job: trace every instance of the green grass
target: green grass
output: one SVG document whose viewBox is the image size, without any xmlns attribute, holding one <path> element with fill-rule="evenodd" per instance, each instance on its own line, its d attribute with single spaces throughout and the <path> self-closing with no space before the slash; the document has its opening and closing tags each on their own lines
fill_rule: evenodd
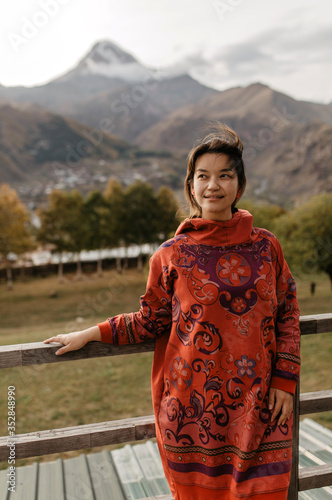
<svg viewBox="0 0 332 500">
<path fill-rule="evenodd" d="M 320 274 L 318 275 L 309 275 L 300 279 L 296 279 L 297 287 L 297 291 L 301 315 L 306 315 L 328 313 L 332 313 L 332 293 L 330 280 L 327 274 Z M 310 282 L 316 282 L 316 287 L 314 297 L 310 293 Z"/>
<path fill-rule="evenodd" d="M 32 336 L 35 327 L 41 326 L 47 329 L 68 327 L 72 326 L 76 319 L 93 324 L 98 320 L 122 312 L 124 307 L 128 312 L 137 308 L 140 294 L 144 292 L 145 275 L 134 271 L 128 271 L 123 274 L 119 274 L 113 271 L 104 272 L 104 277 L 100 278 L 91 275 L 80 280 L 75 280 L 73 276 L 66 277 L 65 283 L 60 284 L 55 276 L 43 279 L 37 279 L 14 283 L 13 291 L 7 291 L 5 285 L 0 286 L 0 302 L 2 306 L 0 343 L 7 328 L 9 333 L 26 328 Z"/>
<path fill-rule="evenodd" d="M 17 422 L 16 434 L 144 415 L 152 413 L 150 379 L 152 353 L 93 359 L 1 370 L 0 389 L 0 435 L 7 435 L 6 418 L 7 389 L 10 384 L 16 386 L 17 406 L 16 410 Z M 3 283 L 0 287 L 1 321 L 0 345 L 40 341 L 55 334 L 84 328 L 119 313 L 137 310 L 140 296 L 145 290 L 146 275 L 135 270 L 128 270 L 121 275 L 108 270 L 101 279 L 91 275 L 78 282 L 70 275 L 64 284 L 59 284 L 55 276 L 43 279 L 34 279 L 14 283 L 13 291 L 8 291 Z M 302 337 L 302 350 L 301 393 L 331 388 L 331 377 L 332 333 Z M 324 275 L 318 275 L 313 278 L 317 285 L 315 296 L 310 296 L 310 284 L 312 277 L 297 280 L 299 302 L 302 315 L 332 312 L 332 294 L 328 278 Z M 311 416 L 332 429 L 332 412 Z M 36 459 L 18 461 L 18 465 L 36 460 Z M 56 456 L 49 456 L 38 460 L 52 459 Z M 76 453 L 70 452 L 60 456 L 65 457 Z"/>
</svg>

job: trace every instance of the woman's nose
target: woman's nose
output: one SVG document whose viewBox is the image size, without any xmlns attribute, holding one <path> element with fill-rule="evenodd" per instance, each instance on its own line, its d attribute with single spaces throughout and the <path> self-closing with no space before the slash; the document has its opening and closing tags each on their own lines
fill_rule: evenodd
<svg viewBox="0 0 332 500">
<path fill-rule="evenodd" d="M 210 177 L 208 185 L 208 189 L 215 190 L 219 189 L 220 187 L 219 183 L 217 178 L 213 177 Z"/>
</svg>

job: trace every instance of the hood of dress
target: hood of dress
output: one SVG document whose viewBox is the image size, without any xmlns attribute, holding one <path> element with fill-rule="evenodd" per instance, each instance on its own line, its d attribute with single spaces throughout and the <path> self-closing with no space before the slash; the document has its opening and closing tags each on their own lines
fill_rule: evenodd
<svg viewBox="0 0 332 500">
<path fill-rule="evenodd" d="M 199 218 L 187 219 L 179 226 L 175 235 L 186 234 L 201 244 L 217 246 L 236 245 L 250 242 L 252 238 L 253 217 L 248 211 L 238 209 L 233 215 L 232 219 L 225 221 L 217 221 Z"/>
</svg>

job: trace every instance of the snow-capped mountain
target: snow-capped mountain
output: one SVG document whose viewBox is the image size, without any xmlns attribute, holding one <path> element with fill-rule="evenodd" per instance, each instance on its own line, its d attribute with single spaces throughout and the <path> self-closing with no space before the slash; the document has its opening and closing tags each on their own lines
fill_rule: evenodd
<svg viewBox="0 0 332 500">
<path fill-rule="evenodd" d="M 218 92 L 197 82 L 184 72 L 177 74 L 164 73 L 145 67 L 130 54 L 109 40 L 96 43 L 92 48 L 72 70 L 45 85 L 30 88 L 22 87 L 0 87 L 0 102 L 32 103 L 44 107 L 53 112 L 59 113 L 93 127 L 101 127 L 106 121 L 114 134 L 131 141 L 146 128 L 151 126 L 173 110 L 184 105 L 198 103 L 201 99 Z"/>
<path fill-rule="evenodd" d="M 75 68 L 56 80 L 59 82 L 64 82 L 78 76 L 103 76 L 112 79 L 120 80 L 129 84 L 142 82 L 143 79 L 148 79 L 153 77 L 153 70 L 150 70 L 141 64 L 130 54 L 112 42 L 108 41 L 102 41 L 95 44 L 91 50 L 80 62 Z"/>
</svg>

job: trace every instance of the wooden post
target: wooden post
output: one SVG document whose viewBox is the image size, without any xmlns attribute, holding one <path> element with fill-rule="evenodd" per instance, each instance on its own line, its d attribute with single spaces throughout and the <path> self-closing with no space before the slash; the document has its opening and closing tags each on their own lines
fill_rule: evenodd
<svg viewBox="0 0 332 500">
<path fill-rule="evenodd" d="M 298 481 L 299 472 L 298 474 L 299 462 L 299 422 L 300 408 L 299 410 L 300 402 L 300 382 L 298 382 L 294 396 L 293 413 L 293 434 L 292 457 L 292 462 L 291 477 L 289 489 L 288 494 L 288 500 L 298 500 L 298 486 L 299 480 Z"/>
</svg>

